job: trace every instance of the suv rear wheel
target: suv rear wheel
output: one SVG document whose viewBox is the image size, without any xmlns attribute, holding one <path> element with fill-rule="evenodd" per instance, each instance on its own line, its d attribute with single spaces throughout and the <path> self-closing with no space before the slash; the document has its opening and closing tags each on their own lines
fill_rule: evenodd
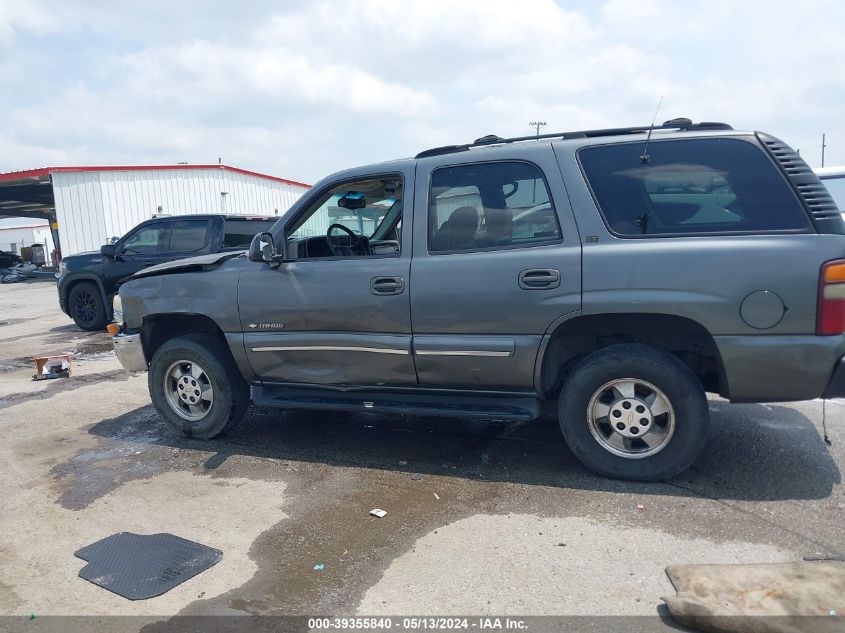
<svg viewBox="0 0 845 633">
<path fill-rule="evenodd" d="M 706 438 L 709 414 L 706 397 L 700 383 L 690 369 L 674 356 L 644 345 L 617 345 L 602 349 L 590 355 L 579 364 L 563 387 L 559 404 L 559 420 L 564 437 L 571 450 L 584 465 L 601 474 L 615 478 L 652 481 L 671 478 L 690 466 L 703 448 Z"/>
<path fill-rule="evenodd" d="M 80 282 L 74 286 L 68 296 L 68 306 L 71 318 L 81 329 L 89 331 L 101 330 L 105 327 L 107 319 L 106 309 L 99 290 L 92 282 Z"/>
<path fill-rule="evenodd" d="M 167 341 L 154 353 L 149 369 L 148 380 L 152 402 L 158 413 L 174 428 L 187 436 L 205 439 L 213 438 L 232 428 L 243 418 L 250 400 L 249 388 L 239 372 L 228 350 L 222 341 L 213 336 L 200 334 L 174 338 Z"/>
</svg>

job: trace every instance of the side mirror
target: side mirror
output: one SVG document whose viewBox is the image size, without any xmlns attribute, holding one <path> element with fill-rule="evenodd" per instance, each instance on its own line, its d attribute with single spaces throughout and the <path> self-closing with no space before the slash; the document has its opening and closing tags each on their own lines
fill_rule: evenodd
<svg viewBox="0 0 845 633">
<path fill-rule="evenodd" d="M 271 262 L 276 253 L 272 234 L 269 232 L 263 232 L 254 236 L 250 244 L 248 252 L 248 257 L 250 261 L 255 262 L 266 263 Z"/>
<path fill-rule="evenodd" d="M 114 244 L 105 244 L 101 246 L 100 251 L 103 256 L 110 258 L 114 258 L 116 252 L 116 248 Z"/>
</svg>

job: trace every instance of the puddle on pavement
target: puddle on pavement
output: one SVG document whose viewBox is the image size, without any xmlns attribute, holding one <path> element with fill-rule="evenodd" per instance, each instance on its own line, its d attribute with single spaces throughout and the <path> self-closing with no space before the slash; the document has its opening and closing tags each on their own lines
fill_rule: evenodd
<svg viewBox="0 0 845 633">
<path fill-rule="evenodd" d="M 0 407 L 6 407 L 28 401 L 48 399 L 57 394 L 75 390 L 98 382 L 109 381 L 125 381 L 134 375 L 122 369 L 116 369 L 103 372 L 80 375 L 73 375 L 69 377 L 48 379 L 41 381 L 47 386 L 42 390 L 28 392 L 16 392 L 0 397 Z"/>
<path fill-rule="evenodd" d="M 171 450 L 155 445 L 159 438 L 157 431 L 158 417 L 152 407 L 146 407 L 114 419 L 119 425 L 111 438 L 100 439 L 94 446 L 84 449 L 69 459 L 53 467 L 50 473 L 61 490 L 57 503 L 70 510 L 81 510 L 123 484 L 136 479 L 148 478 L 165 471 L 180 467 L 169 462 Z M 67 438 L 59 438 L 53 441 L 62 442 Z"/>
</svg>

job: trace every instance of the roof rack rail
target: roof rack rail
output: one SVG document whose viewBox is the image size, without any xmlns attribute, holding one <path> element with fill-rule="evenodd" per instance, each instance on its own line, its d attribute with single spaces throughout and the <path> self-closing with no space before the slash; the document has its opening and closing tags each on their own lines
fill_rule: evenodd
<svg viewBox="0 0 845 633">
<path fill-rule="evenodd" d="M 611 128 L 544 134 L 507 138 L 502 138 L 492 134 L 484 136 L 469 144 L 443 146 L 422 151 L 415 156 L 416 159 L 432 156 L 466 151 L 473 147 L 481 147 L 496 144 L 503 144 L 533 140 L 550 139 L 569 139 L 624 135 L 629 134 L 644 133 L 651 129 L 657 130 L 666 129 L 686 131 L 695 130 L 732 130 L 733 126 L 722 122 L 705 122 L 693 123 L 689 118 L 675 118 L 653 127 L 649 125 L 631 127 Z"/>
</svg>

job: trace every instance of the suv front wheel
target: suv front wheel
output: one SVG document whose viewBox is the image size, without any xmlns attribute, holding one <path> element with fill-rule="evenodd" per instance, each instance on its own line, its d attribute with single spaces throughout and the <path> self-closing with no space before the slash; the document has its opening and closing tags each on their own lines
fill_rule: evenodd
<svg viewBox="0 0 845 633">
<path fill-rule="evenodd" d="M 559 420 L 566 443 L 581 462 L 598 473 L 615 478 L 650 481 L 669 479 L 689 467 L 700 453 L 706 440 L 709 413 L 705 394 L 695 375 L 676 357 L 647 346 L 630 344 L 607 347 L 588 356 L 577 366 L 563 387 L 559 404 Z"/>
<path fill-rule="evenodd" d="M 106 308 L 99 290 L 92 282 L 81 282 L 74 285 L 68 296 L 68 304 L 70 316 L 81 330 L 96 331 L 101 330 L 105 327 L 107 320 Z"/>
<path fill-rule="evenodd" d="M 152 403 L 159 414 L 172 427 L 189 437 L 208 439 L 215 437 L 230 429 L 242 419 L 249 404 L 250 396 L 249 387 L 240 374 L 228 349 L 218 338 L 208 335 L 189 335 L 168 340 L 154 353 L 149 367 L 148 380 Z"/>
</svg>

